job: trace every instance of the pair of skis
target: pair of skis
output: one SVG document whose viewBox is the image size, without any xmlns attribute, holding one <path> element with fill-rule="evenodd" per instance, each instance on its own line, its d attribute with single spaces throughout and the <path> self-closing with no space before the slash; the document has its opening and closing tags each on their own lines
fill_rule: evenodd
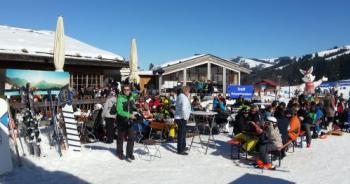
<svg viewBox="0 0 350 184">
<path fill-rule="evenodd" d="M 41 144 L 40 146 L 41 140 L 41 135 L 39 127 L 40 125 L 40 119 L 39 119 L 35 116 L 34 101 L 34 97 L 33 93 L 34 92 L 29 89 L 22 87 L 20 90 L 21 100 L 22 98 L 22 104 L 24 104 L 26 108 L 22 111 L 23 119 L 22 123 L 25 125 L 25 135 L 30 154 L 39 157 L 41 156 Z"/>
<path fill-rule="evenodd" d="M 48 97 L 50 102 L 51 116 L 51 123 L 53 127 L 53 131 L 51 135 L 50 136 L 50 145 L 55 147 L 60 157 L 62 156 L 62 150 L 61 146 L 63 141 L 63 135 L 61 129 L 57 120 L 56 108 L 53 103 L 52 95 L 52 91 L 50 90 L 48 90 Z M 57 105 L 58 107 L 58 104 Z"/>
<path fill-rule="evenodd" d="M 235 162 L 236 165 L 242 168 L 254 169 L 254 170 L 263 172 L 264 170 L 277 171 L 285 172 L 289 172 L 289 171 L 284 169 L 280 167 L 274 166 L 270 168 L 261 168 L 253 161 L 243 162 L 237 161 L 239 162 Z"/>
<path fill-rule="evenodd" d="M 71 105 L 73 101 L 73 98 L 74 92 L 70 90 L 68 86 L 62 88 L 57 96 L 57 102 L 56 106 L 54 106 L 52 96 L 52 90 L 48 90 L 48 95 L 50 103 L 51 113 L 51 122 L 53 126 L 53 131 L 51 135 L 50 136 L 50 144 L 54 146 L 55 146 L 56 149 L 60 157 L 62 156 L 62 150 L 61 146 L 65 143 L 64 136 L 62 129 L 59 124 L 59 122 L 57 119 L 57 107 L 62 106 L 66 104 Z"/>
</svg>

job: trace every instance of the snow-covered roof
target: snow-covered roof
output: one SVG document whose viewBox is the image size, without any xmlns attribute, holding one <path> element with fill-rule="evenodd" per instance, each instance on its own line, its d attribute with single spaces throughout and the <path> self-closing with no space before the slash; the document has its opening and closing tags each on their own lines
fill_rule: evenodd
<svg viewBox="0 0 350 184">
<path fill-rule="evenodd" d="M 153 71 L 151 70 L 147 70 L 149 71 L 138 71 L 138 75 L 153 75 Z"/>
<path fill-rule="evenodd" d="M 0 25 L 0 53 L 21 54 L 28 55 L 49 56 L 53 56 L 54 40 L 54 36 L 55 32 L 51 31 L 38 31 L 30 29 L 26 29 L 14 27 Z M 87 44 L 65 35 L 65 53 L 67 57 L 87 59 L 124 60 L 124 58 L 118 55 L 111 52 L 100 49 Z"/>
<path fill-rule="evenodd" d="M 176 64 L 189 60 L 197 58 L 206 55 L 204 54 L 198 54 L 200 55 L 196 55 L 189 57 L 179 59 L 167 62 L 156 67 L 164 68 L 162 67 L 164 67 Z"/>
</svg>

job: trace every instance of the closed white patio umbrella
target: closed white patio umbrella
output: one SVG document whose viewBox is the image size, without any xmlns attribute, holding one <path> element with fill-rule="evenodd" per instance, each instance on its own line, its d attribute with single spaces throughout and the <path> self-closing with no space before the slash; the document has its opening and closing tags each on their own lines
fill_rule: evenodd
<svg viewBox="0 0 350 184">
<path fill-rule="evenodd" d="M 134 38 L 132 39 L 131 48 L 130 59 L 129 63 L 130 69 L 129 80 L 130 82 L 134 82 L 138 83 L 140 82 L 140 78 L 138 74 L 138 59 L 137 52 L 136 39 Z"/>
<path fill-rule="evenodd" d="M 65 45 L 63 20 L 63 16 L 59 16 L 57 21 L 57 25 L 55 34 L 54 47 L 54 59 L 55 71 L 58 71 L 63 72 L 63 68 L 65 60 Z"/>
</svg>

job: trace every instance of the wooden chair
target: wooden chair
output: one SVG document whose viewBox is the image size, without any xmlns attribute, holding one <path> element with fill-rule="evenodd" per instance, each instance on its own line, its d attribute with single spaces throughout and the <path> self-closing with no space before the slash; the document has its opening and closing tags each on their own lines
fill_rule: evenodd
<svg viewBox="0 0 350 184">
<path fill-rule="evenodd" d="M 162 122 L 152 121 L 149 126 L 150 128 L 149 140 L 152 136 L 152 131 L 154 130 L 159 131 L 161 132 L 160 137 L 160 141 L 161 141 L 165 140 L 163 138 L 163 134 L 166 128 L 167 128 L 165 123 Z"/>
</svg>

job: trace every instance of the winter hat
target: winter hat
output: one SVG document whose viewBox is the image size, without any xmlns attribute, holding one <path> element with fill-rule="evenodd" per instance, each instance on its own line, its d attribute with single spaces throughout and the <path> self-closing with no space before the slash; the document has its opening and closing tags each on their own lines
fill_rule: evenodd
<svg viewBox="0 0 350 184">
<path fill-rule="evenodd" d="M 274 123 L 272 124 L 276 124 L 277 123 L 277 119 L 276 118 L 272 116 L 269 116 L 265 119 L 268 121 Z"/>
</svg>

